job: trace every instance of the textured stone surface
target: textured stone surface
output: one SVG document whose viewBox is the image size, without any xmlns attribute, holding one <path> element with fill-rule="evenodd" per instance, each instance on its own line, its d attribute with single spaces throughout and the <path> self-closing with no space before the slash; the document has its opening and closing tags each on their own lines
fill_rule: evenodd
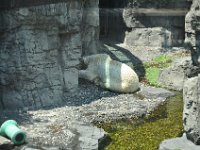
<svg viewBox="0 0 200 150">
<path fill-rule="evenodd" d="M 191 7 L 189 12 L 187 14 L 185 18 L 185 42 L 186 46 L 191 49 L 191 53 L 192 57 L 193 65 L 198 66 L 200 65 L 200 1 L 198 0 L 193 0 L 193 3 Z"/>
<path fill-rule="evenodd" d="M 189 139 L 195 143 L 196 144 L 200 145 L 200 73 L 198 76 L 191 78 L 185 81 L 184 85 L 183 94 L 184 102 L 183 121 L 184 129 L 186 133 L 188 139 Z"/>
<path fill-rule="evenodd" d="M 77 0 L 73 1 L 67 1 L 54 4 L 50 4 L 37 6 L 18 8 L 10 10 L 1 11 L 0 14 L 0 71 L 0 108 L 26 108 L 24 107 L 39 108 L 45 106 L 61 104 L 63 100 L 77 89 L 78 83 L 78 71 L 77 66 L 82 53 L 82 46 L 89 54 L 93 49 L 93 53 L 97 53 L 97 37 L 99 21 L 98 18 L 98 1 L 90 1 L 86 2 Z"/>
<path fill-rule="evenodd" d="M 137 93 L 143 95 L 147 98 L 157 98 L 159 97 L 166 98 L 170 97 L 175 96 L 175 93 L 172 92 L 168 90 L 162 88 L 158 88 L 147 86 L 141 85 L 141 90 Z"/>
<path fill-rule="evenodd" d="M 160 145 L 159 148 L 159 150 L 199 150 L 200 148 L 200 146 L 195 145 L 195 144 L 188 140 L 187 139 L 186 135 L 184 133 L 183 136 L 179 138 L 168 139 L 163 141 Z"/>
<path fill-rule="evenodd" d="M 174 61 L 172 65 L 172 66 L 169 67 L 162 70 L 159 76 L 159 82 L 160 82 L 164 85 L 171 89 L 177 90 L 180 91 L 183 89 L 183 84 L 185 80 L 189 77 L 192 77 L 197 76 L 200 71 L 200 68 L 192 65 L 192 62 L 190 57 L 184 57 L 186 58 L 181 58 Z"/>
<path fill-rule="evenodd" d="M 192 64 L 191 63 L 191 62 L 189 57 L 185 58 L 187 59 L 181 59 L 177 60 L 173 63 L 171 67 L 166 68 L 162 70 L 161 71 L 160 75 L 159 76 L 158 81 L 165 85 L 166 86 L 172 89 L 174 89 L 180 91 L 183 89 L 183 83 L 186 77 L 185 73 L 185 69 Z"/>
<path fill-rule="evenodd" d="M 185 23 L 184 19 L 187 12 L 187 8 L 190 7 L 190 3 L 185 0 L 174 2 L 176 1 L 155 1 L 147 0 L 141 1 L 137 0 L 135 1 L 130 1 L 125 9 L 123 9 L 123 18 L 126 25 L 129 29 L 127 32 L 129 33 L 125 35 L 125 44 L 132 46 L 144 46 L 161 47 L 165 48 L 171 46 L 182 46 L 184 42 L 184 23 Z"/>
<path fill-rule="evenodd" d="M 170 92 L 170 91 L 159 88 L 146 87 L 146 86 L 141 85 L 141 90 L 139 91 L 135 94 L 117 94 L 112 93 L 115 95 L 109 96 L 111 92 L 103 92 L 104 94 L 97 100 L 92 102 L 88 104 L 86 104 L 81 107 L 77 108 L 77 111 L 82 112 L 82 115 L 92 121 L 106 121 L 117 120 L 125 118 L 130 118 L 139 117 L 147 115 L 147 114 L 165 101 L 167 97 L 175 96 L 174 95 L 174 93 Z"/>
<path fill-rule="evenodd" d="M 66 115 L 66 119 L 60 120 L 56 120 L 55 117 L 60 117 L 57 115 L 61 115 L 61 113 L 66 114 L 67 112 L 66 110 L 62 109 L 60 110 L 54 110 L 58 112 L 54 113 L 48 113 L 52 115 L 44 115 L 48 121 L 44 121 L 41 116 L 39 116 L 35 112 L 34 114 L 35 118 L 37 115 L 37 119 L 38 121 L 40 117 L 40 121 L 32 125 L 27 128 L 25 126 L 25 130 L 29 130 L 28 132 L 28 136 L 27 141 L 30 143 L 26 146 L 28 147 L 32 147 L 37 146 L 40 150 L 42 146 L 43 147 L 51 148 L 54 147 L 58 149 L 67 149 L 71 150 L 75 149 L 77 150 L 88 149 L 92 149 L 97 150 L 99 145 L 98 141 L 105 136 L 106 136 L 107 133 L 102 129 L 97 128 L 87 121 L 88 122 L 83 122 L 83 120 L 77 120 L 76 121 L 77 117 L 71 118 L 69 118 L 74 116 Z M 52 117 L 52 121 L 48 120 Z M 43 113 L 38 114 L 40 115 Z"/>
<path fill-rule="evenodd" d="M 95 54 L 98 53 L 99 49 L 99 42 L 98 44 L 99 36 L 99 10 L 98 6 L 99 4 L 99 0 L 86 0 L 85 3 L 83 11 L 83 17 L 84 19 L 82 21 L 82 36 L 83 46 L 82 44 L 83 51 L 83 55 Z"/>
<path fill-rule="evenodd" d="M 107 134 L 103 129 L 99 129 L 92 124 L 94 122 L 98 123 L 98 121 L 113 121 L 121 119 L 129 119 L 129 118 L 146 116 L 159 105 L 163 103 L 166 99 L 166 97 L 174 95 L 172 93 L 166 90 L 148 87 L 141 86 L 143 91 L 148 91 L 136 94 L 120 94 L 105 90 L 86 81 L 82 81 L 82 83 L 79 87 L 79 95 L 76 95 L 67 106 L 56 108 L 43 109 L 32 111 L 0 111 L 0 124 L 9 118 L 13 118 L 15 120 L 19 123 L 20 128 L 27 132 L 27 138 L 28 144 L 12 148 L 15 150 L 37 149 L 42 150 L 48 150 L 52 147 L 52 150 L 64 149 L 69 150 L 96 149 L 100 146 L 103 147 L 107 136 Z"/>
<path fill-rule="evenodd" d="M 165 29 L 166 28 L 159 27 L 156 27 L 152 28 L 141 28 L 135 29 L 130 32 L 126 34 L 125 43 L 126 45 L 135 46 L 142 46 L 159 47 L 168 47 L 172 46 L 171 32 Z"/>
<path fill-rule="evenodd" d="M 172 66 L 169 67 L 161 70 L 158 80 L 161 83 L 167 87 L 174 90 L 182 91 L 183 89 L 183 85 L 186 79 L 189 78 L 197 76 L 200 72 L 200 67 L 192 65 L 191 57 L 184 57 L 186 58 L 181 58 L 174 61 L 172 65 Z"/>
<path fill-rule="evenodd" d="M 161 27 L 171 32 L 172 46 L 179 46 L 183 44 L 184 40 L 184 23 L 185 15 L 187 11 L 190 6 L 191 2 L 188 2 L 188 0 L 180 0 L 176 1 L 172 0 L 156 0 L 158 1 L 150 0 L 120 0 L 116 1 L 112 0 L 107 1 L 105 0 L 101 0 L 99 5 L 100 9 L 100 26 L 101 30 L 100 34 L 102 38 L 106 38 L 114 40 L 123 43 L 126 37 L 125 32 L 130 32 L 134 29 L 147 28 L 157 27 Z M 138 46 L 144 46 L 138 44 Z"/>
<path fill-rule="evenodd" d="M 90 123 L 85 123 L 80 121 L 76 121 L 71 124 L 73 124 L 72 127 L 77 130 L 76 131 L 78 134 L 78 138 L 79 136 L 77 143 L 79 143 L 76 147 L 75 149 L 80 150 L 86 149 L 96 150 L 99 148 L 99 141 L 105 137 L 107 133 L 102 129 L 100 129 L 96 127 Z"/>
</svg>

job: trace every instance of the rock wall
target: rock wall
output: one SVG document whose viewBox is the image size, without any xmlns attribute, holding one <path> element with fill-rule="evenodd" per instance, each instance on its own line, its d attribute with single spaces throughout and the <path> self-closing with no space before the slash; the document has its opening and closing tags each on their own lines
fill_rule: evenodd
<svg viewBox="0 0 200 150">
<path fill-rule="evenodd" d="M 200 145 L 200 73 L 198 76 L 191 78 L 186 81 L 185 80 L 183 91 L 184 105 L 183 118 L 183 122 L 185 133 L 186 131 L 187 138 L 194 142 L 195 144 Z"/>
<path fill-rule="evenodd" d="M 193 65 L 198 66 L 200 66 L 200 1 L 198 0 L 193 0 L 193 3 L 190 10 L 187 14 L 185 18 L 185 42 L 187 46 L 191 49 L 191 53 L 192 57 Z"/>
<path fill-rule="evenodd" d="M 125 41 L 126 45 L 135 46 L 141 46 L 158 47 L 168 47 L 172 46 L 172 35 L 171 31 L 168 30 L 162 27 L 155 27 L 151 28 L 133 28 L 131 32 L 127 33 L 125 37 Z"/>
<path fill-rule="evenodd" d="M 126 24 L 130 29 L 125 36 L 125 44 L 133 46 L 140 46 L 161 47 L 183 46 L 184 40 L 184 19 L 190 5 L 189 1 L 183 0 L 174 1 L 168 0 L 169 1 L 163 0 L 156 1 L 146 0 L 140 1 L 138 0 L 131 2 L 130 1 L 128 7 L 123 10 L 123 17 Z"/>
<path fill-rule="evenodd" d="M 82 55 L 86 55 L 95 54 L 99 52 L 99 42 L 98 44 L 99 38 L 99 0 L 85 0 L 83 12 L 82 29 L 82 46 L 83 50 Z"/>
<path fill-rule="evenodd" d="M 200 74 L 199 74 L 195 76 L 191 78 L 190 78 L 184 82 L 183 93 L 184 102 L 183 119 L 184 130 L 185 130 L 187 138 L 188 139 L 195 143 L 195 144 L 200 145 Z M 192 64 L 197 68 L 195 69 L 197 73 L 200 73 L 200 21 L 200 1 L 198 0 L 193 0 L 193 2 L 190 10 L 186 16 L 185 21 L 185 42 L 187 46 L 191 49 Z"/>
<path fill-rule="evenodd" d="M 176 0 L 178 1 L 170 0 L 122 0 L 114 1 L 112 0 L 108 1 L 104 0 L 100 0 L 100 19 L 101 37 L 106 38 L 120 42 L 125 42 L 126 45 L 135 46 L 141 46 L 162 47 L 179 46 L 183 46 L 185 35 L 184 22 L 185 24 L 185 15 L 189 10 L 191 3 L 186 0 Z"/>
<path fill-rule="evenodd" d="M 20 108 L 25 107 L 38 108 L 51 105 L 56 105 L 62 103 L 70 93 L 74 93 L 78 85 L 78 70 L 76 66 L 79 64 L 79 59 L 83 53 L 97 53 L 97 47 L 98 19 L 94 20 L 94 18 L 98 17 L 98 1 L 96 0 L 85 1 L 75 0 L 65 0 L 65 1 L 57 3 L 34 6 L 14 8 L 14 9 L 0 11 L 0 93 L 0 108 Z M 93 15 L 90 10 L 93 10 Z M 87 38 L 83 40 L 84 37 L 88 37 Z M 91 22 L 92 19 L 95 23 Z"/>
</svg>

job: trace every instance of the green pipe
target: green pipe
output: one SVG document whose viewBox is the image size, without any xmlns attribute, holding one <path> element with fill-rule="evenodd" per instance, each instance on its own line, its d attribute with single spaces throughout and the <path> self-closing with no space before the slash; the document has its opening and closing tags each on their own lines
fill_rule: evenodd
<svg viewBox="0 0 200 150">
<path fill-rule="evenodd" d="M 2 135 L 2 136 L 10 138 L 13 143 L 17 145 L 20 145 L 24 143 L 25 142 L 26 134 L 26 133 L 19 128 L 18 127 L 17 122 L 13 120 L 8 120 L 4 122 L 1 126 L 0 131 L 0 135 Z"/>
</svg>

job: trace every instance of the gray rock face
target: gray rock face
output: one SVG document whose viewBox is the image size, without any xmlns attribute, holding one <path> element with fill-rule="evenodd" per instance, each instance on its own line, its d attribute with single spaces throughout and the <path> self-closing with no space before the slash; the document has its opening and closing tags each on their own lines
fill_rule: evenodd
<svg viewBox="0 0 200 150">
<path fill-rule="evenodd" d="M 83 11 L 82 29 L 82 38 L 83 46 L 82 44 L 83 51 L 83 55 L 95 54 L 98 53 L 99 47 L 99 42 L 98 44 L 99 36 L 99 10 L 98 6 L 99 4 L 99 0 L 86 0 L 85 3 Z"/>
<path fill-rule="evenodd" d="M 168 47 L 172 46 L 171 32 L 164 28 L 160 27 L 155 27 L 153 28 L 141 28 L 135 29 L 130 32 L 126 34 L 125 43 L 126 45 L 137 46 L 142 46 L 159 47 Z"/>
<path fill-rule="evenodd" d="M 159 97 L 166 98 L 170 97 L 175 96 L 175 93 L 172 92 L 168 90 L 161 88 L 150 87 L 149 85 L 149 87 L 147 86 L 141 85 L 141 90 L 137 93 L 140 94 L 146 97 L 147 98 L 157 98 Z"/>
<path fill-rule="evenodd" d="M 185 73 L 185 69 L 189 67 L 188 66 L 192 65 L 191 64 L 190 58 L 189 57 L 183 60 L 182 59 L 178 60 L 172 64 L 172 66 L 168 68 L 162 70 L 159 76 L 159 82 L 160 82 L 166 86 L 172 89 L 174 89 L 180 91 L 183 89 L 183 84 L 186 77 Z"/>
<path fill-rule="evenodd" d="M 93 50 L 94 54 L 97 50 L 97 37 L 99 21 L 98 19 L 98 1 L 89 1 L 87 2 L 76 0 L 74 1 L 69 1 L 53 4 L 49 4 L 37 6 L 19 8 L 8 10 L 0 11 L 0 73 L 0 108 L 25 108 L 23 107 L 39 108 L 45 106 L 61 104 L 65 97 L 76 90 L 78 85 L 78 70 L 76 66 L 79 64 L 79 59 L 81 56 L 83 46 L 89 52 Z"/>
<path fill-rule="evenodd" d="M 199 150 L 200 148 L 200 146 L 195 145 L 195 144 L 188 140 L 187 139 L 186 135 L 184 133 L 183 136 L 179 138 L 169 139 L 165 140 L 160 144 L 159 149 L 160 150 Z"/>
<path fill-rule="evenodd" d="M 190 3 L 185 0 L 177 2 L 173 1 L 152 1 L 147 0 L 141 1 L 137 0 L 135 1 L 129 1 L 128 6 L 123 11 L 123 18 L 126 25 L 129 29 L 128 34 L 125 35 L 125 44 L 132 46 L 141 46 L 160 47 L 164 48 L 174 46 L 182 46 L 184 42 L 184 31 L 185 15 L 187 12 L 187 8 L 190 7 Z"/>
<path fill-rule="evenodd" d="M 200 18 L 200 1 L 198 0 L 193 0 L 193 3 L 190 10 L 187 14 L 185 18 L 185 44 L 191 49 L 191 53 L 192 57 L 193 65 L 198 66 L 200 65 Z"/>
<path fill-rule="evenodd" d="M 103 138 L 107 133 L 102 129 L 100 129 L 94 126 L 90 123 L 88 122 L 84 122 L 81 120 L 77 120 L 73 119 L 70 121 L 67 119 L 63 119 L 63 123 L 60 122 L 62 121 L 57 120 L 57 122 L 53 122 L 49 123 L 45 122 L 38 122 L 36 126 L 36 124 L 32 125 L 31 129 L 33 130 L 29 131 L 27 140 L 29 143 L 26 147 L 30 148 L 37 147 L 39 148 L 37 149 L 43 149 L 45 146 L 47 150 L 54 147 L 55 149 L 80 150 L 84 149 L 93 150 L 97 150 L 99 146 L 99 140 Z"/>
<path fill-rule="evenodd" d="M 169 88 L 172 89 L 180 91 L 183 89 L 183 84 L 185 80 L 189 77 L 193 77 L 197 75 L 200 71 L 200 68 L 192 65 L 192 62 L 190 57 L 185 57 L 187 58 L 182 58 L 177 60 L 174 62 L 173 63 L 171 67 L 166 68 L 162 70 L 159 76 L 159 82 L 160 82 Z"/>
<path fill-rule="evenodd" d="M 188 139 L 189 139 L 195 143 L 196 144 L 200 145 L 200 73 L 198 76 L 188 79 L 184 84 L 183 94 L 184 102 L 183 121 L 184 129 L 186 133 Z"/>
<path fill-rule="evenodd" d="M 78 150 L 88 149 L 89 150 L 98 150 L 99 146 L 99 141 L 105 137 L 107 133 L 102 129 L 100 129 L 94 126 L 89 123 L 79 122 L 81 121 L 76 121 L 72 123 L 75 124 L 71 126 L 76 129 L 76 133 L 77 132 L 79 137 L 77 143 L 79 143 L 76 147 L 75 149 Z"/>
</svg>

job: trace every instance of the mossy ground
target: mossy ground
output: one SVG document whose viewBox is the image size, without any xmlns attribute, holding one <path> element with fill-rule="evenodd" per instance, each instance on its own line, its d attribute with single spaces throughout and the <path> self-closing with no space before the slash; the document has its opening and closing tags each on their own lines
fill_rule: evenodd
<svg viewBox="0 0 200 150">
<path fill-rule="evenodd" d="M 103 128 L 108 132 L 110 136 L 112 141 L 110 145 L 105 149 L 108 150 L 154 150 L 158 149 L 159 144 L 165 139 L 172 138 L 179 136 L 181 136 L 183 132 L 182 121 L 182 109 L 183 107 L 182 98 L 180 94 L 175 97 L 171 98 L 166 104 L 164 104 L 156 110 L 147 118 L 145 118 L 137 120 L 128 120 L 124 121 L 124 120 L 112 122 L 110 123 L 99 124 L 99 126 Z"/>
</svg>

